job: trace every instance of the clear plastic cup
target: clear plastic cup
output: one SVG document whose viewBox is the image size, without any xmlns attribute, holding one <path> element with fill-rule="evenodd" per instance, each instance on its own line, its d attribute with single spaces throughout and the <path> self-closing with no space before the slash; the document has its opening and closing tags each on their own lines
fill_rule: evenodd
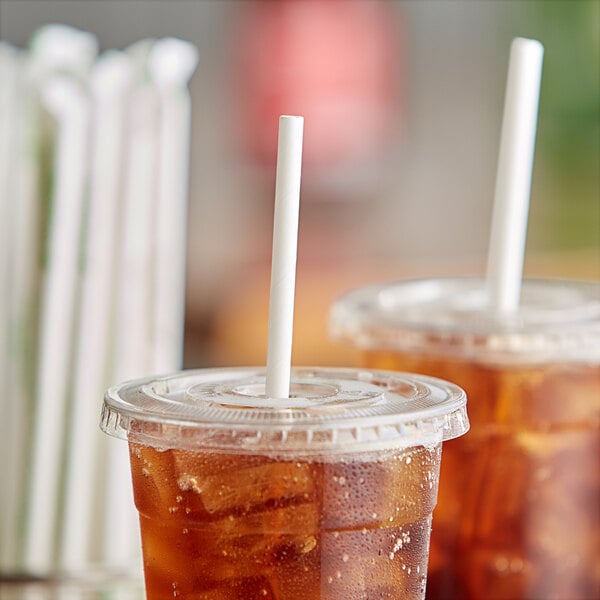
<svg viewBox="0 0 600 600">
<path fill-rule="evenodd" d="M 103 408 L 102 430 L 129 441 L 135 501 L 140 515 L 147 599 L 172 597 L 202 599 L 349 600 L 363 598 L 415 599 L 424 597 L 432 511 L 436 504 L 442 441 L 464 434 L 468 428 L 465 393 L 457 386 L 432 378 L 406 374 L 347 369 L 293 368 L 290 399 L 273 400 L 264 397 L 264 369 L 241 368 L 192 371 L 127 383 L 107 391 Z"/>
<path fill-rule="evenodd" d="M 487 311 L 484 280 L 467 278 L 407 281 L 370 286 L 348 293 L 331 308 L 330 329 L 333 337 L 359 348 L 363 367 L 419 372 L 453 381 L 465 389 L 469 397 L 469 414 L 472 428 L 469 435 L 446 444 L 431 546 L 427 598 L 438 599 L 552 599 L 587 600 L 600 597 L 600 287 L 599 283 L 556 280 L 525 280 L 519 311 L 508 317 L 497 317 Z"/>
</svg>

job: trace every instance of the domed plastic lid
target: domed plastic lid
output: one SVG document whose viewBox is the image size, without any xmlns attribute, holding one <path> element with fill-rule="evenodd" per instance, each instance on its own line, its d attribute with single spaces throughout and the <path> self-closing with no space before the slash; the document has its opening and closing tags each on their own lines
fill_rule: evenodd
<svg viewBox="0 0 600 600">
<path fill-rule="evenodd" d="M 330 332 L 333 337 L 365 349 L 384 349 L 440 355 L 467 356 L 477 361 L 511 361 L 517 359 L 519 363 L 553 361 L 600 361 L 600 283 L 563 280 L 524 280 L 519 310 L 508 315 L 498 315 L 488 310 L 484 279 L 473 278 L 450 278 L 406 281 L 367 286 L 350 292 L 342 297 L 333 305 L 330 316 Z"/>
<path fill-rule="evenodd" d="M 161 448 L 207 449 L 224 452 L 303 455 L 356 452 L 375 449 L 432 445 L 463 434 L 469 429 L 465 393 L 458 386 L 433 378 L 409 374 L 351 369 L 297 368 L 292 370 L 291 398 L 271 399 L 264 396 L 265 369 L 252 368 L 229 368 L 183 372 L 173 375 L 130 382 L 111 388 L 105 396 L 101 428 L 110 435 Z"/>
</svg>

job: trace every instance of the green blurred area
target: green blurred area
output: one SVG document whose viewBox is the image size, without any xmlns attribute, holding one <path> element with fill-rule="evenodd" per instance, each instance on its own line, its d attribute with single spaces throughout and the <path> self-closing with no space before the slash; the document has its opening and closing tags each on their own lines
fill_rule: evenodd
<svg viewBox="0 0 600 600">
<path fill-rule="evenodd" d="M 600 2 L 596 0 L 536 0 L 523 3 L 526 30 L 518 34 L 542 40 L 545 50 L 538 129 L 530 224 L 530 234 L 536 246 L 542 249 L 569 249 L 600 248 Z"/>
</svg>

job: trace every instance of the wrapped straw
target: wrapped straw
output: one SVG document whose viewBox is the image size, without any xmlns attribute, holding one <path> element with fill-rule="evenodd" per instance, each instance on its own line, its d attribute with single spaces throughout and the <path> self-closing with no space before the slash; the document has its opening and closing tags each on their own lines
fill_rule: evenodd
<svg viewBox="0 0 600 600">
<path fill-rule="evenodd" d="M 123 224 L 121 255 L 123 259 L 117 287 L 120 291 L 117 300 L 115 381 L 136 377 L 151 372 L 165 372 L 182 368 L 184 314 L 187 192 L 190 121 L 190 100 L 187 85 L 197 63 L 197 51 L 190 43 L 170 38 L 153 41 L 145 41 L 134 45 L 128 51 L 141 70 L 146 68 L 153 86 L 143 83 L 133 95 L 131 120 L 133 127 L 128 163 L 127 186 Z M 108 440 L 106 517 L 113 525 L 105 530 L 103 553 L 105 561 L 119 565 L 139 542 L 137 536 L 137 520 L 133 507 L 128 459 L 122 446 L 113 440 Z M 140 185 L 140 178 L 145 178 L 145 185 Z"/>
<path fill-rule="evenodd" d="M 490 308 L 500 313 L 510 313 L 518 307 L 520 296 L 535 143 L 543 54 L 543 45 L 535 40 L 516 38 L 512 43 L 506 91 L 497 174 L 487 270 L 488 301 Z"/>
<path fill-rule="evenodd" d="M 29 68 L 33 95 L 38 95 L 56 122 L 57 134 L 54 164 L 46 169 L 43 163 L 40 171 L 42 186 L 52 169 L 54 184 L 49 198 L 45 198 L 43 186 L 32 205 L 33 213 L 40 211 L 39 229 L 31 233 L 38 237 L 37 243 L 47 242 L 47 247 L 38 248 L 31 238 L 21 234 L 22 251 L 26 254 L 42 252 L 44 261 L 38 309 L 39 329 L 36 339 L 36 363 L 24 368 L 35 369 L 31 425 L 29 433 L 29 480 L 24 500 L 22 522 L 24 526 L 21 571 L 45 574 L 56 567 L 55 552 L 58 529 L 58 515 L 61 511 L 59 485 L 62 475 L 67 393 L 70 379 L 71 337 L 74 330 L 73 313 L 78 276 L 79 240 L 85 188 L 88 108 L 86 96 L 80 83 L 85 77 L 97 53 L 97 41 L 92 34 L 62 25 L 48 25 L 39 29 L 32 39 Z M 39 144 L 50 145 L 54 140 L 45 140 L 41 133 Z M 31 124 L 39 129 L 44 125 L 42 120 Z M 20 200 L 28 193 L 21 191 Z"/>
<path fill-rule="evenodd" d="M 71 341 L 77 277 L 79 240 L 85 180 L 85 158 L 87 154 L 88 113 L 86 100 L 79 86 L 69 79 L 61 76 L 50 81 L 43 90 L 43 99 L 49 111 L 55 116 L 59 128 L 52 215 L 49 235 L 48 262 L 42 299 L 36 397 L 36 409 L 33 438 L 34 442 L 26 522 L 25 557 L 26 563 L 31 572 L 46 572 L 53 564 L 53 548 L 56 532 L 62 444 L 65 427 L 65 405 L 70 371 Z"/>
<path fill-rule="evenodd" d="M 182 368 L 185 290 L 185 266 L 187 229 L 187 189 L 189 164 L 190 108 L 191 103 L 187 86 L 198 61 L 198 53 L 194 46 L 186 42 L 172 38 L 165 38 L 156 42 L 149 55 L 149 72 L 159 91 L 160 110 L 159 179 L 155 227 L 157 248 L 154 275 L 151 371 L 156 373 L 173 371 Z"/>
<path fill-rule="evenodd" d="M 28 503 L 28 468 L 31 460 L 33 419 L 35 410 L 35 374 L 37 357 L 38 321 L 41 288 L 40 276 L 41 233 L 45 210 L 50 202 L 49 195 L 41 181 L 50 169 L 50 158 L 44 150 L 54 134 L 45 130 L 35 84 L 32 78 L 32 66 L 25 52 L 16 53 L 18 73 L 15 92 L 17 100 L 13 115 L 8 114 L 13 126 L 13 144 L 8 166 L 10 182 L 8 231 L 5 239 L 6 253 L 10 263 L 9 276 L 5 297 L 8 303 L 8 325 L 5 342 L 8 346 L 4 390 L 9 405 L 4 411 L 7 436 L 3 438 L 8 447 L 2 477 L 6 485 L 0 486 L 0 495 L 10 499 L 2 512 L 3 523 L 0 536 L 2 555 L 0 566 L 2 572 L 19 572 L 24 570 L 22 559 L 24 539 L 24 525 Z"/>
<path fill-rule="evenodd" d="M 10 201 L 17 196 L 21 149 L 19 141 L 19 129 L 23 124 L 23 104 L 19 101 L 24 85 L 19 74 L 22 70 L 23 60 L 21 53 L 7 44 L 0 42 L 0 152 L 0 381 L 5 394 L 13 400 L 5 405 L 0 423 L 0 456 L 4 457 L 5 466 L 0 487 L 0 569 L 4 570 L 13 568 L 19 543 L 18 522 L 13 516 L 18 513 L 23 484 L 25 448 L 25 411 L 28 404 L 16 388 L 18 368 L 21 364 L 15 344 L 15 310 L 23 299 L 22 272 L 20 257 L 14 253 L 18 242 L 15 230 L 19 208 L 24 208 Z M 29 206 L 26 198 L 23 204 Z"/>
<path fill-rule="evenodd" d="M 91 71 L 91 84 L 93 96 L 93 141 L 91 157 L 89 223 L 87 230 L 84 271 L 79 309 L 79 327 L 76 345 L 72 411 L 65 481 L 65 506 L 61 542 L 61 565 L 65 570 L 72 571 L 86 567 L 94 537 L 93 503 L 96 492 L 96 470 L 91 467 L 98 462 L 98 436 L 89 434 L 95 431 L 98 413 L 98 393 L 107 383 L 109 347 L 109 325 L 111 318 L 118 206 L 120 193 L 120 170 L 124 160 L 124 99 L 131 83 L 132 71 L 131 59 L 125 53 L 112 51 L 102 55 Z"/>
<path fill-rule="evenodd" d="M 158 142 L 158 99 L 156 89 L 143 82 L 131 95 L 128 108 L 131 129 L 127 151 L 124 200 L 117 252 L 120 258 L 115 279 L 116 295 L 114 343 L 114 363 L 112 367 L 112 380 L 119 381 L 134 378 L 149 372 L 151 347 L 152 254 L 153 250 L 153 217 L 157 186 Z M 137 520 L 132 499 L 131 476 L 129 472 L 127 448 L 112 439 L 107 439 L 106 481 L 104 515 L 106 525 L 103 534 L 102 558 L 106 563 L 118 567 L 131 558 L 133 546 L 138 545 Z"/>
</svg>

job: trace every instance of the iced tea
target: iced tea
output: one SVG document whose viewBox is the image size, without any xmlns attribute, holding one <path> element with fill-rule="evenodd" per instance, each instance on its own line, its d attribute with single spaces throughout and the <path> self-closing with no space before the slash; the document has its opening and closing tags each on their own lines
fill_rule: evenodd
<svg viewBox="0 0 600 600">
<path fill-rule="evenodd" d="M 455 385 L 429 377 L 351 369 L 293 369 L 290 398 L 271 399 L 264 396 L 264 370 L 248 369 L 201 370 L 123 384 L 107 392 L 101 424 L 105 432 L 128 440 L 136 506 L 140 516 L 146 589 L 148 600 L 171 598 L 202 600 L 423 600 L 425 592 L 432 512 L 437 500 L 442 442 L 468 430 L 465 393 Z"/>
<path fill-rule="evenodd" d="M 251 456 L 157 449 L 130 444 L 136 503 L 141 521 L 146 586 L 148 600 L 170 597 L 229 600 L 268 599 L 287 600 L 422 599 L 425 587 L 431 514 L 436 502 L 440 445 L 431 448 L 421 447 L 357 457 L 341 455 L 333 461 L 307 460 L 280 460 L 258 455 Z"/>
<path fill-rule="evenodd" d="M 485 287 L 481 280 L 451 279 L 402 282 L 360 289 L 342 298 L 332 312 L 332 332 L 362 349 L 360 362 L 364 367 L 419 372 L 455 382 L 468 392 L 471 429 L 467 436 L 446 443 L 431 541 L 427 598 L 433 600 L 589 600 L 600 597 L 600 287 L 594 283 L 561 281 L 525 281 L 520 310 L 513 316 L 492 316 L 485 311 Z"/>
<path fill-rule="evenodd" d="M 364 355 L 364 365 L 371 367 L 413 370 L 454 381 L 469 394 L 471 430 L 467 436 L 446 443 L 430 553 L 428 599 L 524 599 L 589 600 L 600 597 L 600 366 L 559 364 L 525 367 L 504 364 L 495 366 L 445 358 L 372 351 Z"/>
</svg>

